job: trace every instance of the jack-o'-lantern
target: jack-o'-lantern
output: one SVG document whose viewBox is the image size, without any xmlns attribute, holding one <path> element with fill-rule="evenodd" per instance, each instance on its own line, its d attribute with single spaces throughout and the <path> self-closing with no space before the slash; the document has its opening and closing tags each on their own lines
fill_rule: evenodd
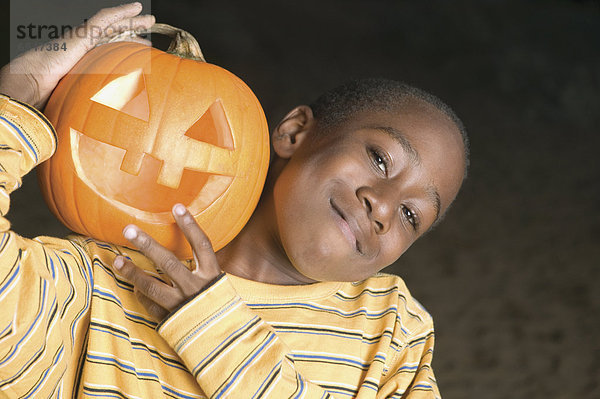
<svg viewBox="0 0 600 399">
<path fill-rule="evenodd" d="M 191 250 L 171 215 L 171 207 L 177 202 L 185 204 L 218 250 L 231 240 L 246 223 L 258 201 L 265 179 L 269 157 L 268 133 L 265 117 L 259 102 L 244 82 L 226 70 L 205 62 L 195 40 L 188 33 L 157 23 L 153 30 L 176 37 L 167 53 L 135 42 L 118 42 L 101 45 L 88 53 L 61 81 L 50 98 L 45 113 L 57 130 L 58 142 L 56 153 L 37 169 L 43 195 L 51 210 L 63 224 L 75 232 L 120 245 L 129 245 L 122 235 L 122 228 L 133 222 L 182 259 L 191 257 Z"/>
</svg>

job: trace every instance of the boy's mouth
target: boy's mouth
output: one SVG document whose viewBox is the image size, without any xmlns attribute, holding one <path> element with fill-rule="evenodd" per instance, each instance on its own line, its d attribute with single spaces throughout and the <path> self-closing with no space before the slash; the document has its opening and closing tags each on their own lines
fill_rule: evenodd
<svg viewBox="0 0 600 399">
<path fill-rule="evenodd" d="M 336 217 L 336 221 L 339 227 L 343 234 L 350 244 L 359 254 L 363 255 L 361 244 L 357 237 L 358 234 L 361 231 L 355 232 L 353 228 L 349 222 L 348 217 L 333 201 L 330 197 L 329 203 L 333 210 Z M 356 225 L 356 222 L 351 224 Z"/>
</svg>

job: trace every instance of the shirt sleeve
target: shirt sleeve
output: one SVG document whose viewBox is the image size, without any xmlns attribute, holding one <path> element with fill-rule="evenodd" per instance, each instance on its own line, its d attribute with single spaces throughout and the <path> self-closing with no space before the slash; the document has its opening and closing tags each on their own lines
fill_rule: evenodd
<svg viewBox="0 0 600 399">
<path fill-rule="evenodd" d="M 333 398 L 335 397 L 318 385 L 303 378 L 296 370 L 288 348 L 278 337 L 272 328 L 244 304 L 226 276 L 222 274 L 212 285 L 186 303 L 157 326 L 157 331 L 174 349 L 182 359 L 207 396 L 217 398 L 223 397 L 300 398 Z"/>
<path fill-rule="evenodd" d="M 419 329 L 411 334 L 408 340 L 404 339 L 403 343 L 396 353 L 384 378 L 378 393 L 378 398 L 427 399 L 441 398 L 432 367 L 432 361 L 434 349 L 434 335 L 433 320 L 429 314 L 423 313 L 423 322 Z"/>
<path fill-rule="evenodd" d="M 56 393 L 63 378 L 73 377 L 77 368 L 77 357 L 80 353 L 87 326 L 88 311 L 91 298 L 92 270 L 90 260 L 80 245 L 73 242 L 46 237 L 32 240 L 24 238 L 10 230 L 10 224 L 6 217 L 10 204 L 10 194 L 20 186 L 22 177 L 38 164 L 50 157 L 56 147 L 56 137 L 54 129 L 41 113 L 28 105 L 0 95 L 0 309 L 0 396 L 17 397 L 49 397 Z"/>
</svg>

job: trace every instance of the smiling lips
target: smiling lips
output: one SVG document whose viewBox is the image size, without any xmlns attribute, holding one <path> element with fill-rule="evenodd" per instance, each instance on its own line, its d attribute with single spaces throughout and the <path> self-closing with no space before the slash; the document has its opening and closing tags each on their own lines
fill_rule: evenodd
<svg viewBox="0 0 600 399">
<path fill-rule="evenodd" d="M 348 221 L 348 216 L 344 214 L 340 208 L 330 199 L 330 204 L 334 211 L 336 221 L 340 229 L 347 240 L 352 247 L 359 253 L 363 256 L 363 252 L 361 246 L 361 242 L 358 240 L 357 235 L 362 237 L 362 233 L 357 226 L 353 222 L 354 228 L 353 228 Z"/>
</svg>

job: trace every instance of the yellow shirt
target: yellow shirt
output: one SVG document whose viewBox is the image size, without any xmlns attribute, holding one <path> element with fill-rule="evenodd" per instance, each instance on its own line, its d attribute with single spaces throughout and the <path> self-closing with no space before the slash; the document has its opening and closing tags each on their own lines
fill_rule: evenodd
<svg viewBox="0 0 600 399">
<path fill-rule="evenodd" d="M 43 237 L 30 240 L 10 231 L 10 223 L 5 219 L 10 203 L 9 194 L 20 186 L 21 177 L 52 154 L 57 143 L 54 129 L 38 111 L 27 105 L 0 95 L 0 296 L 0 393 L 10 397 L 37 397 L 176 398 L 228 397 L 239 398 L 349 398 L 415 398 L 439 396 L 431 365 L 434 338 L 432 318 L 410 295 L 402 280 L 398 276 L 379 274 L 359 283 L 326 282 L 300 286 L 279 286 L 260 283 L 225 274 L 158 325 L 137 301 L 131 284 L 118 275 L 110 265 L 117 254 L 128 256 L 139 266 L 161 279 L 149 260 L 136 251 L 76 235 L 63 239 Z"/>
</svg>

